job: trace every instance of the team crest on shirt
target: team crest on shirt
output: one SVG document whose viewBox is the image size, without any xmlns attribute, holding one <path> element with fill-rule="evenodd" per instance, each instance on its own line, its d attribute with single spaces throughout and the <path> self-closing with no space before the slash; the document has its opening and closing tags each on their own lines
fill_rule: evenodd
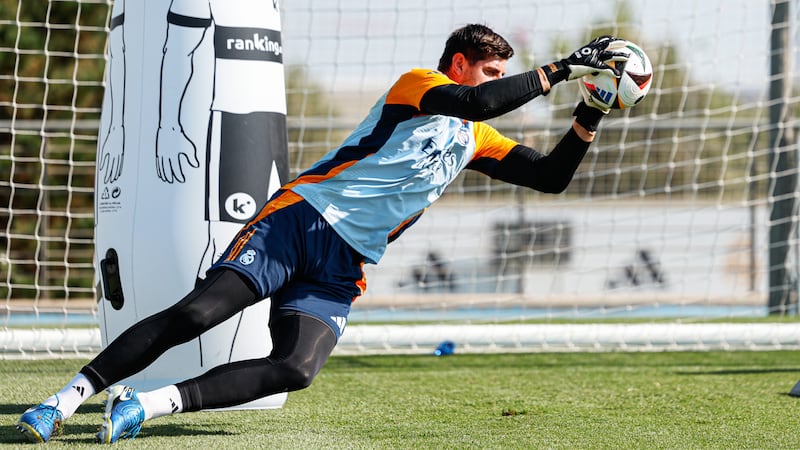
<svg viewBox="0 0 800 450">
<path fill-rule="evenodd" d="M 249 249 L 243 254 L 239 257 L 239 262 L 243 265 L 249 265 L 253 263 L 255 259 L 256 252 L 252 249 Z"/>
<path fill-rule="evenodd" d="M 456 139 L 459 144 L 463 146 L 467 146 L 469 142 L 469 131 L 465 128 L 462 127 L 456 134 Z"/>
</svg>

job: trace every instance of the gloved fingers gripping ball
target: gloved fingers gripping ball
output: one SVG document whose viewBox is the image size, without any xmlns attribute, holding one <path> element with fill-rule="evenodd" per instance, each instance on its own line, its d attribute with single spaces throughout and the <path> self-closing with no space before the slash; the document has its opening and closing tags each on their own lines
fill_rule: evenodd
<svg viewBox="0 0 800 450">
<path fill-rule="evenodd" d="M 625 62 L 610 62 L 620 73 L 619 77 L 610 76 L 605 73 L 589 74 L 582 77 L 579 81 L 579 88 L 585 102 L 589 105 L 602 110 L 606 108 L 615 109 L 624 109 L 633 107 L 644 99 L 653 83 L 653 67 L 651 62 L 642 47 L 632 42 L 624 40 L 616 40 L 610 44 L 608 48 L 613 48 L 619 53 L 624 53 L 627 57 Z"/>
<path fill-rule="evenodd" d="M 593 40 L 575 51 L 566 58 L 560 61 L 563 64 L 569 69 L 568 80 L 573 80 L 589 74 L 606 73 L 610 76 L 619 77 L 621 73 L 612 63 L 627 61 L 628 57 L 627 53 L 615 51 L 615 47 L 612 44 L 619 40 L 611 36 L 601 36 Z"/>
</svg>

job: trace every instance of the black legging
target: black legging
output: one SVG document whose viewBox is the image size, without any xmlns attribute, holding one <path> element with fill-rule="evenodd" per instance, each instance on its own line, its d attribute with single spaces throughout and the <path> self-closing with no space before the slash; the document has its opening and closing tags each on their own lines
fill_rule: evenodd
<svg viewBox="0 0 800 450">
<path fill-rule="evenodd" d="M 224 364 L 213 368 L 201 376 L 178 383 L 185 412 L 234 406 L 277 393 L 301 389 L 309 386 L 330 355 L 336 344 L 336 336 L 329 326 L 320 320 L 300 313 L 277 315 L 274 309 L 269 324 L 274 348 L 268 357 Z M 179 302 L 167 309 L 136 323 L 120 335 L 80 371 L 91 381 L 97 392 L 144 369 L 170 348 L 189 341 L 261 299 L 245 279 L 235 271 L 220 269 L 211 273 L 208 278 Z"/>
</svg>

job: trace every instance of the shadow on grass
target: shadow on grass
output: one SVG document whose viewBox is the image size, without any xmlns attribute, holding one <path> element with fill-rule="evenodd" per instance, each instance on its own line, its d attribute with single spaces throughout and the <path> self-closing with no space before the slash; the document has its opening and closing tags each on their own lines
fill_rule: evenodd
<svg viewBox="0 0 800 450">
<path fill-rule="evenodd" d="M 756 374 L 779 373 L 797 373 L 800 378 L 800 369 L 796 368 L 765 368 L 763 369 L 739 369 L 729 370 L 701 371 L 682 371 L 674 372 L 678 375 L 747 375 Z"/>
<path fill-rule="evenodd" d="M 459 353 L 459 347 L 456 345 L 456 354 L 441 357 L 433 356 L 433 347 L 430 354 L 408 355 L 338 355 L 329 359 L 326 365 L 326 369 L 339 371 L 368 369 L 373 370 L 400 370 L 405 372 L 411 370 L 423 370 L 440 371 L 443 366 L 457 368 L 494 368 L 499 365 L 504 367 L 523 369 L 529 368 L 536 369 L 570 366 L 588 367 L 609 366 L 620 366 L 619 358 L 615 355 L 603 355 L 599 358 L 594 355 L 580 357 L 567 353 L 555 355 L 549 354 L 524 354 L 518 353 L 494 354 L 489 358 L 480 354 Z"/>
<path fill-rule="evenodd" d="M 0 415 L 10 414 L 11 415 L 21 415 L 34 404 L 32 402 L 27 404 L 0 404 Z M 78 413 L 97 413 L 102 414 L 104 411 L 104 406 L 101 404 L 85 404 L 80 406 Z"/>
<path fill-rule="evenodd" d="M 135 439 L 135 441 L 142 442 L 146 442 L 148 438 L 195 436 L 227 436 L 236 434 L 221 429 L 192 427 L 173 424 L 153 425 L 145 425 Z M 98 426 L 85 425 L 66 428 L 66 434 L 57 438 L 60 442 L 74 444 L 95 442 L 95 435 L 98 430 Z"/>
<path fill-rule="evenodd" d="M 680 371 L 675 373 L 679 375 L 717 375 L 724 376 L 735 375 L 759 375 L 773 373 L 794 373 L 798 374 L 798 379 L 800 379 L 800 369 L 796 368 L 773 368 L 769 369 L 747 369 L 727 370 L 705 371 Z M 798 396 L 792 395 L 788 392 L 780 392 L 778 395 L 794 398 L 798 398 Z"/>
<path fill-rule="evenodd" d="M 56 432 L 50 441 L 68 444 L 86 444 L 95 442 L 95 435 L 100 429 L 100 419 L 104 411 L 104 406 L 100 404 L 83 404 L 77 412 L 82 415 L 87 414 L 97 416 L 97 423 L 78 423 L 69 420 L 64 424 L 61 432 Z M 178 424 L 152 424 L 148 422 L 136 438 L 137 441 L 151 437 L 210 436 L 236 435 L 223 429 L 193 426 L 186 426 Z M 22 444 L 26 442 L 21 434 L 16 428 L 16 424 L 22 413 L 32 405 L 28 404 L 18 404 L 6 403 L 0 405 L 0 416 L 4 416 L 0 428 L 0 444 Z"/>
<path fill-rule="evenodd" d="M 228 436 L 237 434 L 222 429 L 191 427 L 173 424 L 152 425 L 145 425 L 135 439 L 137 441 L 143 441 L 151 437 L 210 436 Z M 85 424 L 72 424 L 66 423 L 62 431 L 51 438 L 51 442 L 57 442 L 67 444 L 84 444 L 96 442 L 95 435 L 99 430 L 99 425 Z M 12 425 L 0 428 L 0 444 L 20 444 L 26 442 L 21 433 Z"/>
</svg>

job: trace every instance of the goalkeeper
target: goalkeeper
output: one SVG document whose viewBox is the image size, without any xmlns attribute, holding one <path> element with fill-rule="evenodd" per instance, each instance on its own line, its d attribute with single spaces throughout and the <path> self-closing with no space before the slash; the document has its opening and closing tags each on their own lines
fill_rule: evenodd
<svg viewBox="0 0 800 450">
<path fill-rule="evenodd" d="M 483 121 L 505 114 L 548 92 L 558 83 L 598 71 L 620 76 L 609 62 L 626 58 L 608 48 L 613 37 L 597 38 L 565 58 L 528 72 L 504 78 L 507 61 L 514 53 L 507 41 L 486 26 L 472 24 L 453 31 L 447 41 L 437 69 L 414 69 L 400 76 L 346 140 L 294 180 L 283 186 L 242 230 L 196 288 L 176 304 L 131 326 L 86 365 L 62 390 L 23 413 L 17 426 L 29 441 L 44 442 L 89 397 L 106 388 L 109 397 L 97 440 L 106 443 L 136 436 L 144 421 L 168 414 L 234 406 L 270 395 L 308 387 L 329 357 L 344 330 L 351 304 L 366 288 L 362 265 L 379 262 L 387 245 L 413 224 L 464 168 L 476 170 L 492 178 L 549 193 L 559 193 L 567 187 L 593 139 L 599 123 L 608 110 L 594 103 L 586 91 L 575 109 L 573 124 L 547 155 L 504 136 Z M 274 347 L 269 357 L 223 364 L 197 377 L 147 392 L 113 384 L 147 367 L 169 348 L 194 338 L 247 307 L 265 298 L 271 298 L 270 330 Z"/>
</svg>

